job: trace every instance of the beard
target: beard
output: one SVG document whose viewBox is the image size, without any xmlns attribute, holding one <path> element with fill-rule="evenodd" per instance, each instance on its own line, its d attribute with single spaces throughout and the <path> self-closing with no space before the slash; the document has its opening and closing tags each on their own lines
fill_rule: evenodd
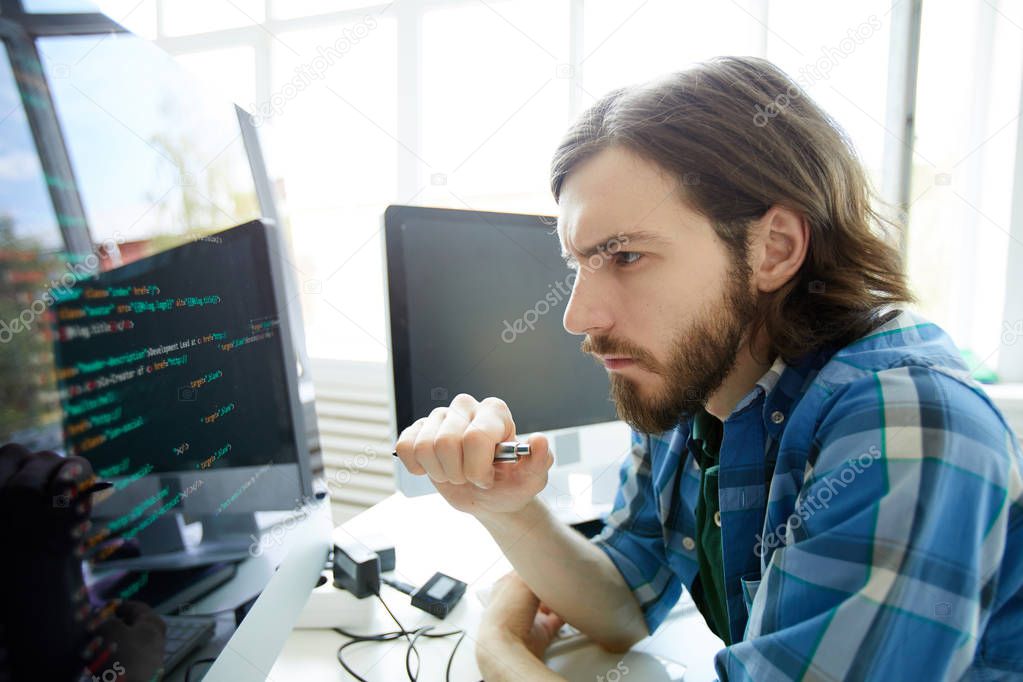
<svg viewBox="0 0 1023 682">
<path fill-rule="evenodd" d="M 711 395 L 719 388 L 735 366 L 736 359 L 757 309 L 756 296 L 749 290 L 750 274 L 744 263 L 734 263 L 726 278 L 725 290 L 720 298 L 707 305 L 703 313 L 675 334 L 667 362 L 662 364 L 645 351 L 618 343 L 606 338 L 585 339 L 581 350 L 599 355 L 618 355 L 632 357 L 637 366 L 663 377 L 663 384 L 654 396 L 644 397 L 636 380 L 613 371 L 610 376 L 611 393 L 619 417 L 639 433 L 660 433 L 674 428 L 682 417 L 690 416 L 703 407 Z"/>
</svg>

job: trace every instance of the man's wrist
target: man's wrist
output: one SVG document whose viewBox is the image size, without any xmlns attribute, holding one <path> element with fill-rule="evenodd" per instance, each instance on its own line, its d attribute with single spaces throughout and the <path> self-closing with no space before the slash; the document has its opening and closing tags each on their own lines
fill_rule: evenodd
<svg viewBox="0 0 1023 682">
<path fill-rule="evenodd" d="M 546 506 L 538 499 L 533 497 L 523 507 L 515 511 L 498 512 L 494 511 L 481 511 L 474 514 L 477 520 L 491 532 L 506 530 L 513 530 L 517 528 L 528 528 L 535 525 L 547 511 Z"/>
</svg>

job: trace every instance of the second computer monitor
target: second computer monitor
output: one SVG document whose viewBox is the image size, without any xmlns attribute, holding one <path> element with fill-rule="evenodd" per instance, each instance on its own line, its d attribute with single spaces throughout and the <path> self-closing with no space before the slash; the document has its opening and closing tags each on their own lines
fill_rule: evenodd
<svg viewBox="0 0 1023 682">
<path fill-rule="evenodd" d="M 89 459 L 98 476 L 115 482 L 116 493 L 95 508 L 93 514 L 126 525 L 182 510 L 200 518 L 296 508 L 297 500 L 312 493 L 304 423 L 298 401 L 295 356 L 282 284 L 279 238 L 272 224 L 254 221 L 183 244 L 83 281 L 63 295 L 56 306 L 56 359 L 67 452 Z"/>
<path fill-rule="evenodd" d="M 494 395 L 507 401 L 519 433 L 559 429 L 617 420 L 605 368 L 579 349 L 583 337 L 567 333 L 562 320 L 576 274 L 563 262 L 553 218 L 545 216 L 401 206 L 389 206 L 384 217 L 393 380 L 398 433 L 437 406 L 447 406 L 458 393 L 465 392 L 479 399 Z"/>
</svg>

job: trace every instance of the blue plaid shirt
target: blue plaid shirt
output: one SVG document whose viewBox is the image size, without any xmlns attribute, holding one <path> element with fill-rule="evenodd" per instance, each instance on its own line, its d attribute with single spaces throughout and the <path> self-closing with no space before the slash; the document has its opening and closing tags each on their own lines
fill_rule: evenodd
<svg viewBox="0 0 1023 682">
<path fill-rule="evenodd" d="M 727 610 L 733 644 L 715 654 L 715 666 L 720 680 L 1023 679 L 1023 459 L 1018 442 L 1003 417 L 970 374 L 946 332 L 910 312 L 902 312 L 846 348 L 811 354 L 789 367 L 778 361 L 726 419 L 720 451 L 719 494 Z M 700 470 L 688 453 L 689 421 L 682 418 L 674 430 L 659 434 L 632 434 L 633 448 L 621 469 L 621 484 L 606 529 L 594 540 L 615 563 L 641 606 L 650 632 L 657 628 L 685 588 L 691 590 L 697 576 L 695 512 Z"/>
</svg>

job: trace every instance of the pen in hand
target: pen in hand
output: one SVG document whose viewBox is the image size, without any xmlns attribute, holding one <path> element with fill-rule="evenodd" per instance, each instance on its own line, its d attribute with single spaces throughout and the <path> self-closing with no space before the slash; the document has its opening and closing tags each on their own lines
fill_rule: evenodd
<svg viewBox="0 0 1023 682">
<path fill-rule="evenodd" d="M 516 462 L 521 457 L 531 454 L 530 446 L 528 442 L 511 441 L 499 442 L 495 447 L 494 462 Z M 396 458 L 398 454 L 395 450 L 392 454 Z"/>
</svg>

